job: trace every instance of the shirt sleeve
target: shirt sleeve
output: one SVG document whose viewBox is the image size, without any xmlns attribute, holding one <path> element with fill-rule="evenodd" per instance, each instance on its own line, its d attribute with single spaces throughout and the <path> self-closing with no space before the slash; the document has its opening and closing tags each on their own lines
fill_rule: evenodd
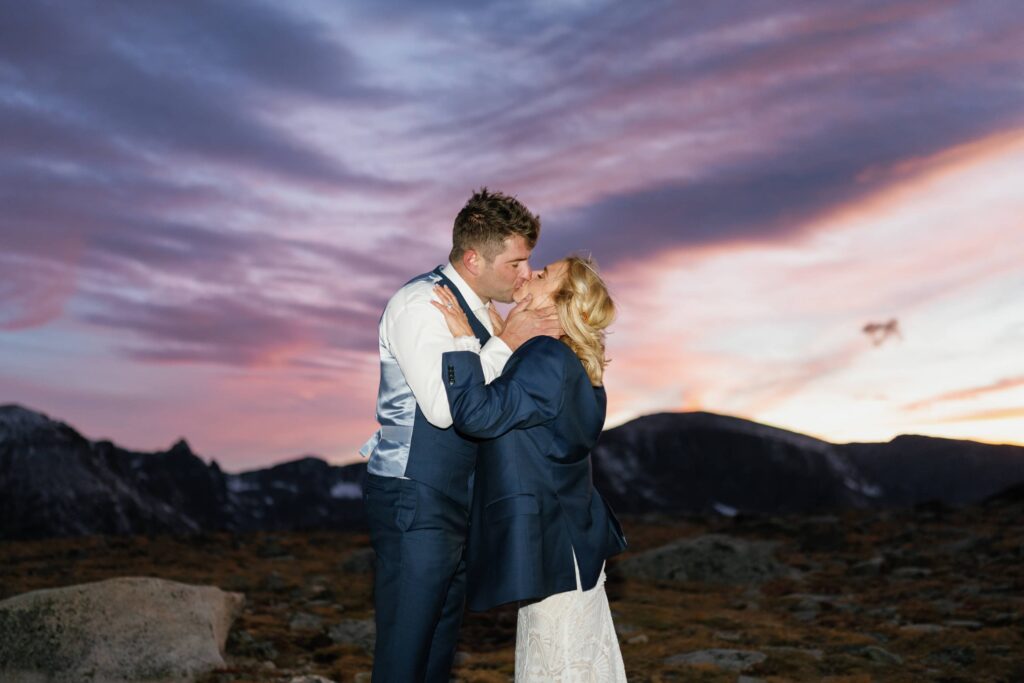
<svg viewBox="0 0 1024 683">
<path fill-rule="evenodd" d="M 389 347 L 426 419 L 436 427 L 444 429 L 453 425 L 447 396 L 441 378 L 442 354 L 456 349 L 454 339 L 445 322 L 443 315 L 429 303 L 430 299 L 417 297 L 401 306 L 385 312 L 386 333 Z M 485 381 L 489 382 L 500 375 L 511 353 L 507 345 L 497 337 L 493 337 L 478 351 Z"/>
</svg>

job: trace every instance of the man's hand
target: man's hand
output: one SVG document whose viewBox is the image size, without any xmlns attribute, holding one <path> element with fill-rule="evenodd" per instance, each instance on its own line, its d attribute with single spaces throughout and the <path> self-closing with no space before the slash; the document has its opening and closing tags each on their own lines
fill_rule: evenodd
<svg viewBox="0 0 1024 683">
<path fill-rule="evenodd" d="M 514 351 L 521 345 L 531 338 L 538 336 L 549 336 L 557 339 L 563 334 L 555 305 L 539 309 L 528 309 L 529 304 L 532 300 L 532 295 L 528 295 L 523 300 L 510 310 L 503 332 L 498 336 Z"/>
</svg>

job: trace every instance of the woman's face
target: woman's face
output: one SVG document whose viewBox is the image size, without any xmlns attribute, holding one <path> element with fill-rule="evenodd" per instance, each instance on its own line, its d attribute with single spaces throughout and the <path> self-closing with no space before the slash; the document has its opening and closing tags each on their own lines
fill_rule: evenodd
<svg viewBox="0 0 1024 683">
<path fill-rule="evenodd" d="M 531 308 L 541 308 L 552 304 L 554 295 L 561 286 L 567 267 L 566 261 L 562 260 L 548 265 L 541 270 L 534 270 L 531 279 L 524 282 L 513 294 L 513 300 L 517 303 L 529 294 L 533 294 L 533 300 L 530 305 Z"/>
</svg>

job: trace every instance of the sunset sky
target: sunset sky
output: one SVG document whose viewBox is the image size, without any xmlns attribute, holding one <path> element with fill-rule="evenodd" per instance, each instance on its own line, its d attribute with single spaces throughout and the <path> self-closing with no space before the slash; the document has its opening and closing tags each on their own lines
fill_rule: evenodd
<svg viewBox="0 0 1024 683">
<path fill-rule="evenodd" d="M 387 298 L 406 280 L 446 259 L 454 216 L 475 187 L 485 186 L 516 195 L 542 218 L 535 267 L 575 250 L 594 254 L 621 311 L 609 339 L 609 426 L 657 411 L 705 410 L 735 415 L 836 441 L 886 440 L 905 432 L 1024 445 L 1024 15 L 1018 2 L 514 2 L 144 2 L 0 2 L 0 403 L 19 403 L 128 448 L 157 451 L 184 436 L 198 454 L 234 472 L 311 454 L 346 463 L 375 428 L 377 319 Z M 863 327 L 893 319 L 897 332 L 872 338 Z"/>
</svg>

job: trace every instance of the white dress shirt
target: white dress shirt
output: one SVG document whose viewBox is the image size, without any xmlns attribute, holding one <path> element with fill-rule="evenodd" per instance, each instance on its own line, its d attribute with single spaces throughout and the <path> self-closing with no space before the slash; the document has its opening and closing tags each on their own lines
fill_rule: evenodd
<svg viewBox="0 0 1024 683">
<path fill-rule="evenodd" d="M 433 291 L 433 283 L 427 280 L 419 280 L 411 283 L 399 290 L 386 305 L 379 327 L 380 354 L 389 354 L 396 360 L 417 403 L 427 420 L 437 428 L 447 428 L 453 425 L 446 393 L 442 382 L 441 357 L 444 352 L 456 350 L 457 346 L 443 316 L 429 301 L 438 300 Z M 449 262 L 441 271 L 456 287 L 470 308 L 466 315 L 475 315 L 488 331 L 494 333 L 487 306 L 463 279 Z M 500 338 L 493 336 L 479 350 L 486 383 L 500 375 L 512 351 Z M 466 340 L 460 340 L 457 348 L 466 349 Z M 470 341 L 468 349 L 475 346 Z"/>
</svg>

